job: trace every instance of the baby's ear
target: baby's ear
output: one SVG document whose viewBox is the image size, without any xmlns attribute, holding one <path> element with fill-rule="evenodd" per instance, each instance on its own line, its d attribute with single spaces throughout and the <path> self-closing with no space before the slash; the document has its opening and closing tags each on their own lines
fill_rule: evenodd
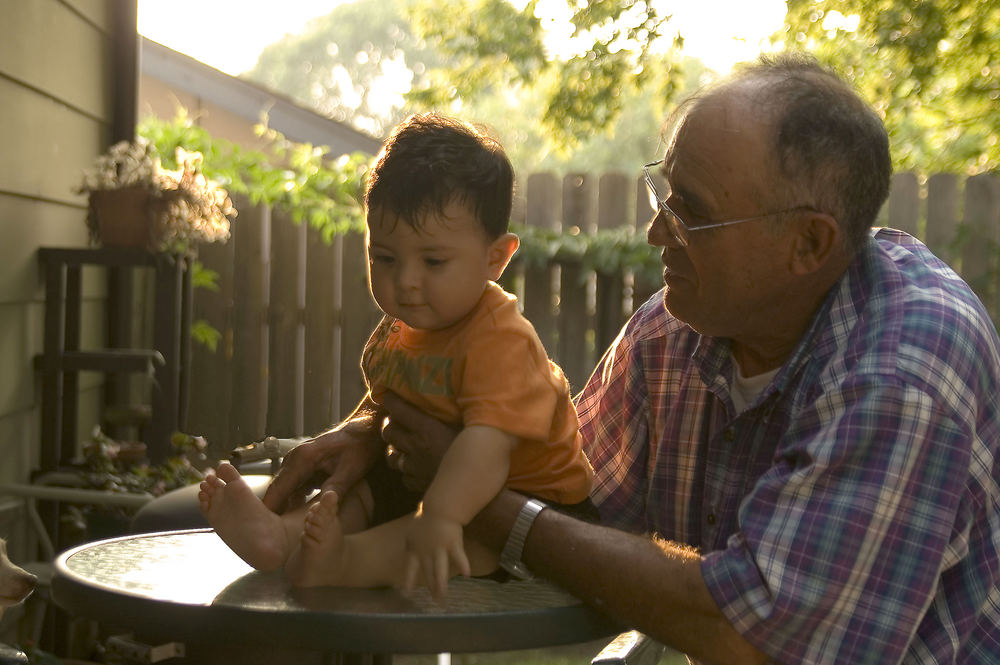
<svg viewBox="0 0 1000 665">
<path fill-rule="evenodd" d="M 488 249 L 488 263 L 490 280 L 497 281 L 505 270 L 509 262 L 519 246 L 519 239 L 517 235 L 508 232 L 500 236 L 491 243 Z"/>
</svg>

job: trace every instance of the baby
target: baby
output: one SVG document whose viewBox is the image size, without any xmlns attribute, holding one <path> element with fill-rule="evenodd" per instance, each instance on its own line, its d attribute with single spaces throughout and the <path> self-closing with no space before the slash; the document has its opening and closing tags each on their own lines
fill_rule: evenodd
<svg viewBox="0 0 1000 665">
<path fill-rule="evenodd" d="M 365 347 L 361 363 L 370 391 L 359 408 L 378 404 L 389 389 L 427 413 L 462 428 L 442 460 L 435 477 L 422 497 L 403 488 L 399 473 L 380 461 L 362 482 L 342 498 L 328 490 L 303 509 L 278 516 L 261 503 L 231 465 L 223 464 L 201 484 L 200 506 L 210 523 L 237 554 L 257 569 L 284 568 L 291 582 L 299 586 L 411 586 L 419 579 L 439 596 L 453 574 L 482 575 L 496 570 L 497 554 L 463 536 L 463 528 L 505 485 L 586 517 L 597 517 L 588 497 L 594 472 L 581 448 L 576 414 L 563 373 L 548 357 L 531 324 L 520 314 L 516 299 L 496 284 L 518 246 L 518 237 L 507 231 L 513 196 L 513 169 L 501 146 L 477 127 L 431 113 L 411 117 L 393 130 L 369 175 L 365 196 L 369 284 L 374 299 L 385 315 Z"/>
</svg>

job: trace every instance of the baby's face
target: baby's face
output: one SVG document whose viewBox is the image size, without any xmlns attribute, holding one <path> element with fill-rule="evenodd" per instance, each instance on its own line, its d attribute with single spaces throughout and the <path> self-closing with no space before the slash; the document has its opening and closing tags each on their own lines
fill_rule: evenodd
<svg viewBox="0 0 1000 665">
<path fill-rule="evenodd" d="M 433 215 L 424 219 L 421 228 L 415 229 L 404 220 L 377 208 L 370 212 L 368 219 L 367 248 L 369 283 L 373 297 L 383 312 L 404 322 L 412 328 L 434 330 L 447 327 L 457 322 L 473 309 L 490 279 L 489 254 L 491 242 L 471 209 L 460 203 L 452 202 L 444 209 L 444 215 Z"/>
</svg>

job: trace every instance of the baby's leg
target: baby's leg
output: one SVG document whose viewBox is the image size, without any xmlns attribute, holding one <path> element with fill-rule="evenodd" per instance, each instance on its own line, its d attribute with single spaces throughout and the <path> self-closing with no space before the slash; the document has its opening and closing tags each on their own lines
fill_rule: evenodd
<svg viewBox="0 0 1000 665">
<path fill-rule="evenodd" d="M 404 581 L 406 557 L 405 536 L 412 514 L 358 533 L 345 535 L 338 514 L 338 500 L 335 492 L 326 492 L 308 510 L 300 546 L 289 558 L 286 568 L 288 579 L 295 586 L 332 586 L 357 587 L 401 586 Z M 467 540 L 465 544 L 473 575 L 485 575 L 496 569 L 497 556 L 476 542 Z"/>
<path fill-rule="evenodd" d="M 324 491 L 318 499 L 310 504 L 305 515 L 303 528 L 298 547 L 293 550 L 289 557 L 285 567 L 286 576 L 293 585 L 300 587 L 335 585 L 346 586 L 341 581 L 349 576 L 350 570 L 349 557 L 344 528 L 339 515 L 339 497 L 335 491 Z"/>
<path fill-rule="evenodd" d="M 280 515 L 269 510 L 254 493 L 252 489 L 230 463 L 222 462 L 214 475 L 210 473 L 200 485 L 199 502 L 202 512 L 219 535 L 243 560 L 258 570 L 275 570 L 283 566 L 294 546 L 301 531 L 306 509 L 303 508 Z"/>
<path fill-rule="evenodd" d="M 345 535 L 364 531 L 371 524 L 374 507 L 374 500 L 371 489 L 366 481 L 361 481 L 356 485 L 343 497 L 337 496 L 338 502 L 336 511 L 340 524 L 341 530 Z"/>
</svg>

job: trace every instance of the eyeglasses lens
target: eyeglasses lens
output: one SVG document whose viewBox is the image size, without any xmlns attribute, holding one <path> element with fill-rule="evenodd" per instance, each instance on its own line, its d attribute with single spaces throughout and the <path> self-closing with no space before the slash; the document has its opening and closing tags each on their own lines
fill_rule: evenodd
<svg viewBox="0 0 1000 665">
<path fill-rule="evenodd" d="M 647 182 L 647 190 L 649 197 L 649 204 L 652 210 L 664 218 L 670 232 L 681 246 L 687 246 L 687 230 L 676 214 L 671 209 L 664 206 L 650 183 Z"/>
<path fill-rule="evenodd" d="M 660 203 L 657 194 L 648 180 L 647 179 L 646 185 L 649 205 L 652 211 L 656 212 L 661 208 Z"/>
<path fill-rule="evenodd" d="M 663 216 L 667 223 L 670 232 L 681 246 L 687 246 L 688 242 L 688 235 L 686 225 L 680 219 L 674 211 L 667 206 L 664 202 L 669 196 L 669 190 L 665 191 L 666 197 L 661 198 L 653 182 L 652 177 L 649 171 L 649 167 L 654 166 L 660 162 L 645 166 L 645 179 L 650 208 L 656 213 Z"/>
</svg>

